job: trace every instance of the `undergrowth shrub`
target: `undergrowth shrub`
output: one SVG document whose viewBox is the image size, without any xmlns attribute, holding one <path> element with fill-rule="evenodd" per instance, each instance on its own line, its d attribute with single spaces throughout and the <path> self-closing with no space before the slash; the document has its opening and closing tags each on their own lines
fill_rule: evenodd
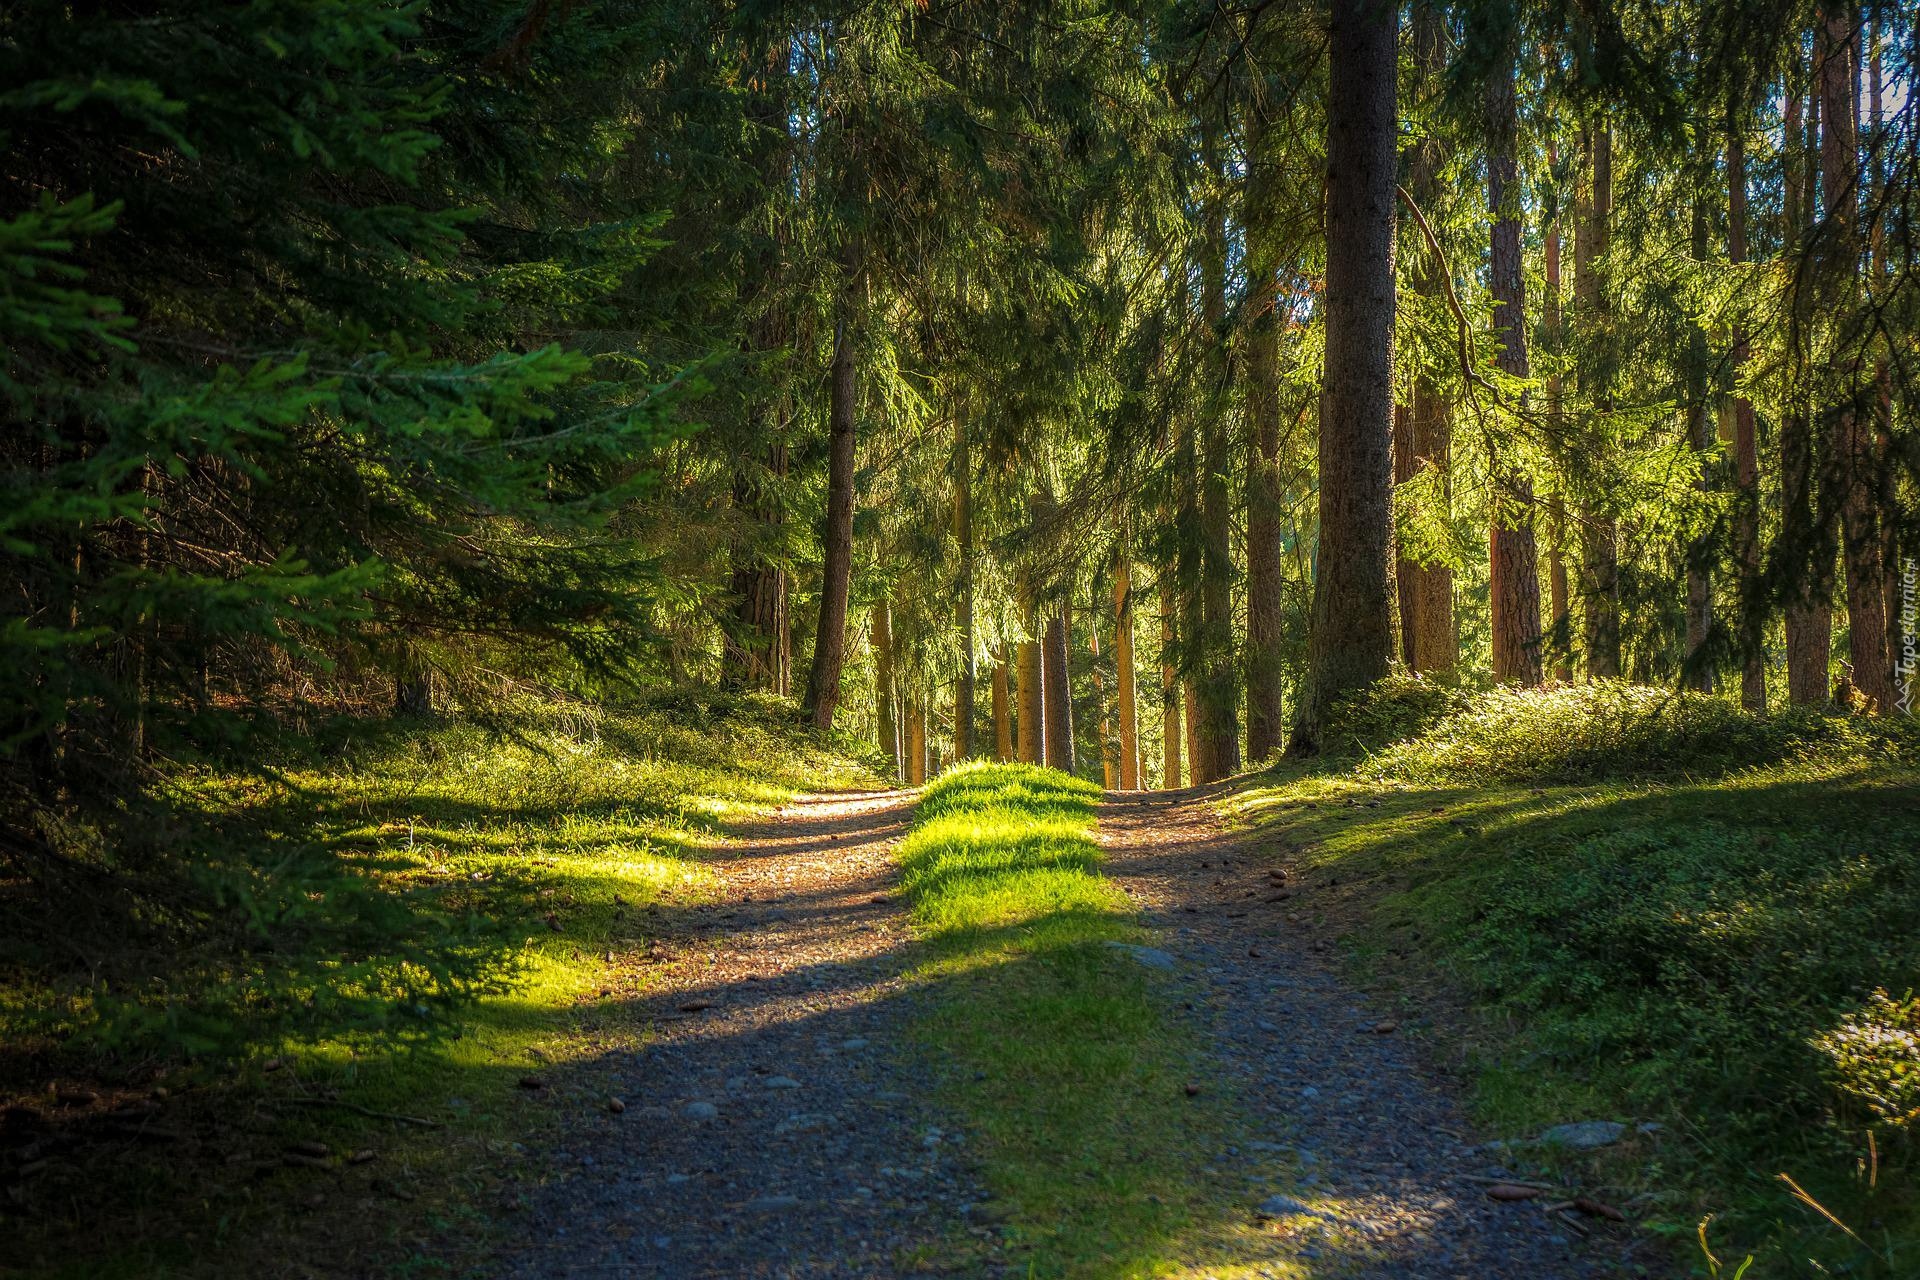
<svg viewBox="0 0 1920 1280">
<path fill-rule="evenodd" d="M 1368 688 L 1339 697 L 1331 710 L 1323 735 L 1322 748 L 1332 755 L 1372 752 L 1390 745 L 1427 734 L 1450 717 L 1461 713 L 1473 706 L 1472 693 L 1460 685 L 1425 675 L 1398 670 Z"/>
<path fill-rule="evenodd" d="M 269 759 L 201 760 L 160 769 L 141 793 L 114 809 L 41 811 L 42 841 L 0 851 L 0 1044 L 0 1074 L 51 1054 L 225 1058 L 323 1039 L 393 1048 L 455 1033 L 461 1007 L 513 986 L 531 937 L 549 937 L 544 900 L 569 857 L 651 857 L 658 832 L 710 830 L 730 805 L 762 805 L 800 787 L 864 780 L 780 700 L 718 696 L 683 723 L 685 695 L 668 708 L 645 702 L 617 710 L 561 700 L 490 709 L 488 722 L 339 719 L 303 739 L 282 738 Z"/>
<path fill-rule="evenodd" d="M 1827 1058 L 1834 1088 L 1866 1112 L 1877 1123 L 1896 1130 L 1910 1130 L 1920 1118 L 1920 1002 L 1910 993 L 1897 1000 L 1882 989 L 1873 991 L 1858 1011 L 1843 1019 L 1833 1030 L 1815 1039 L 1814 1044 Z"/>
<path fill-rule="evenodd" d="M 1436 717 L 1422 733 L 1395 743 L 1367 760 L 1362 771 L 1379 779 L 1423 783 L 1578 782 L 1610 777 L 1711 776 L 1809 759 L 1910 760 L 1920 756 L 1920 732 L 1903 720 L 1830 715 L 1802 709 L 1755 716 L 1722 696 L 1610 681 L 1536 689 L 1496 689 L 1473 695 L 1454 712 Z M 1390 687 L 1382 697 L 1389 711 L 1373 713 L 1376 719 L 1397 717 L 1407 695 Z"/>
</svg>

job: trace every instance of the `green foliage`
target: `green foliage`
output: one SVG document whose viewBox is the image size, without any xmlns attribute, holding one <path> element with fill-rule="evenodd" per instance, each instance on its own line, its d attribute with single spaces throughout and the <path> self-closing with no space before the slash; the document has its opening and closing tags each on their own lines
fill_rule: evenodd
<svg viewBox="0 0 1920 1280">
<path fill-rule="evenodd" d="M 485 1217 L 466 1218 L 484 1186 L 538 1174 L 521 1144 L 538 1149 L 558 1111 L 527 1105 L 520 1077 L 638 1042 L 646 1032 L 639 958 L 673 914 L 709 900 L 714 884 L 701 856 L 722 823 L 762 813 L 806 787 L 869 785 L 872 776 L 813 735 L 789 702 L 711 695 L 696 725 L 684 723 L 687 700 L 613 707 L 522 700 L 500 710 L 491 730 L 464 723 L 337 719 L 282 747 L 270 774 L 207 762 L 164 786 L 163 863 L 114 866 L 147 882 L 138 920 L 114 918 L 110 895 L 94 910 L 45 918 L 18 896 L 0 897 L 0 1097 L 44 1112 L 46 1079 L 81 1080 L 113 1098 L 167 1085 L 165 1125 L 191 1135 L 187 1142 L 135 1148 L 55 1110 L 63 1157 L 25 1187 L 4 1256 L 35 1274 L 72 1277 L 273 1274 L 285 1268 L 288 1239 L 325 1238 L 333 1265 L 377 1275 L 417 1248 L 421 1223 L 449 1217 L 460 1224 L 445 1248 L 476 1253 L 494 1239 Z M 372 1166 L 233 1172 L 233 1152 L 317 1140 L 339 1153 L 378 1150 Z M 318 1209 L 308 1202 L 320 1178 L 342 1189 Z M 424 1117 L 440 1127 L 397 1127 L 377 1113 Z M 384 973 L 414 988 L 404 992 L 373 980 Z"/>
<path fill-rule="evenodd" d="M 1092 836 L 1096 787 L 1057 771 L 1022 765 L 978 764 L 953 769 L 927 788 L 898 854 L 916 919 L 932 953 L 916 974 L 934 989 L 924 1037 L 950 1098 L 966 1123 L 990 1188 L 1008 1205 L 1011 1237 L 1036 1275 L 1095 1276 L 1148 1273 L 1174 1252 L 1172 1243 L 1210 1211 L 1200 1170 L 1218 1119 L 1184 1097 L 1185 1054 L 1143 969 L 1105 944 L 1141 941 L 1126 895 L 1099 874 L 1100 851 Z"/>
<path fill-rule="evenodd" d="M 1397 670 L 1371 687 L 1339 698 L 1329 714 L 1322 749 L 1332 755 L 1371 751 L 1423 736 L 1473 704 L 1470 695 L 1455 684 L 1429 676 Z"/>
<path fill-rule="evenodd" d="M 1328 872 L 1353 888 L 1366 924 L 1348 939 L 1365 964 L 1417 990 L 1416 972 L 1437 971 L 1474 1006 L 1465 1028 L 1487 1118 L 1499 1137 L 1523 1136 L 1553 1123 L 1596 1116 L 1661 1122 L 1653 1164 L 1620 1155 L 1606 1176 L 1647 1192 L 1654 1227 L 1690 1236 L 1702 1213 L 1718 1213 L 1715 1240 L 1758 1251 L 1765 1267 L 1783 1265 L 1786 1250 L 1831 1264 L 1908 1255 L 1920 1244 L 1910 1144 L 1895 1140 L 1895 1109 L 1908 1104 L 1914 1067 L 1911 1002 L 1882 994 L 1920 985 L 1920 943 L 1905 922 L 1920 910 L 1920 779 L 1879 762 L 1880 740 L 1840 721 L 1824 737 L 1760 720 L 1762 738 L 1735 740 L 1741 753 L 1770 747 L 1779 763 L 1706 779 L 1679 774 L 1723 774 L 1727 758 L 1689 721 L 1613 757 L 1614 782 L 1592 746 L 1602 738 L 1553 712 L 1552 722 L 1582 743 L 1539 770 L 1481 752 L 1445 755 L 1447 772 L 1409 775 L 1420 740 L 1392 752 L 1393 772 L 1365 766 L 1346 774 L 1294 773 L 1244 793 L 1235 803 L 1256 821 L 1284 823 L 1313 879 Z M 1881 1221 L 1887 1232 L 1869 1251 L 1766 1178 L 1786 1172 L 1847 1222 Z M 1877 1186 L 1851 1176 L 1865 1127 L 1882 1129 Z M 1439 751 L 1469 730 L 1444 726 L 1425 741 Z M 1522 729 L 1531 751 L 1552 751 L 1552 738 Z M 1576 760 L 1582 785 L 1552 785 Z M 1650 751 L 1664 780 L 1646 778 Z"/>
<path fill-rule="evenodd" d="M 600 916 L 623 881 L 656 881 L 688 843 L 730 810 L 768 804 L 804 784 L 852 775 L 841 757 L 814 743 L 787 703 L 723 696 L 691 718 L 683 701 L 608 712 L 587 705 L 522 703 L 496 712 L 492 727 L 337 722 L 308 743 L 287 742 L 267 769 L 209 763 L 164 776 L 114 821 L 49 828 L 41 894 L 13 894 L 0 903 L 9 923 L 0 952 L 7 1038 L 89 1055 L 233 1058 L 319 1041 L 385 1051 L 455 1035 L 475 1000 L 507 991 L 548 958 L 547 896 L 564 880 L 568 905 Z"/>
<path fill-rule="evenodd" d="M 1911 994 L 1896 1000 L 1878 988 L 1869 994 L 1861 1008 L 1815 1041 L 1815 1045 L 1829 1060 L 1834 1086 L 1879 1123 L 1898 1130 L 1909 1130 L 1920 1116 L 1920 1003 Z"/>
<path fill-rule="evenodd" d="M 1360 726 L 1380 734 L 1373 741 L 1401 740 L 1369 759 L 1363 771 L 1379 779 L 1421 783 L 1575 782 L 1616 777 L 1708 776 L 1810 760 L 1913 760 L 1920 749 L 1920 737 L 1907 722 L 1829 715 L 1798 709 L 1767 715 L 1750 715 L 1727 697 L 1607 681 L 1530 690 L 1496 689 L 1463 698 L 1440 688 L 1420 689 L 1421 681 L 1384 681 L 1378 695 L 1363 695 L 1348 713 Z"/>
</svg>

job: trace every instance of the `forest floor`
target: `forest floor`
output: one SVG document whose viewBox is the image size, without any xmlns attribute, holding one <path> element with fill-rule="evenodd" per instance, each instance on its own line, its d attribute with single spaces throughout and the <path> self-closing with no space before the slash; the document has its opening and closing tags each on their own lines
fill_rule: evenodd
<svg viewBox="0 0 1920 1280">
<path fill-rule="evenodd" d="M 1190 1083 L 1146 1104 L 1185 1115 L 1155 1135 L 1152 1115 L 1128 1119 L 1141 1133 L 1097 1154 L 1112 1172 L 1049 1177 L 1044 1192 L 1024 1193 L 1018 1141 L 998 1139 L 977 1108 L 941 1080 L 970 1065 L 964 1054 L 941 1061 L 940 1018 L 994 1016 L 992 1006 L 941 1015 L 955 982 L 915 936 L 894 858 L 915 798 L 906 792 L 807 797 L 713 852 L 717 897 L 659 940 L 644 999 L 657 1033 L 640 1048 L 588 1059 L 554 1084 L 572 1096 L 635 1099 L 568 1135 L 538 1184 L 519 1187 L 498 1276 L 850 1276 L 944 1274 L 1557 1279 L 1641 1272 L 1625 1230 L 1546 1208 L 1578 1192 L 1557 1189 L 1528 1203 L 1493 1200 L 1488 1187 L 1516 1173 L 1474 1142 L 1451 1085 L 1385 1011 L 1335 972 L 1328 927 L 1302 916 L 1280 883 L 1285 847 L 1268 832 L 1227 829 L 1210 790 L 1105 797 L 1099 870 L 1118 888 L 1128 943 L 1073 939 L 1079 979 L 1146 992 L 1155 1028 L 1148 1056 L 1172 1054 Z M 1030 1221 L 1035 1209 L 1068 1220 L 1150 1220 L 1178 1201 L 1173 1227 L 1121 1257 L 1047 1251 L 1086 1223 Z M 1019 1125 L 1072 1130 L 1074 1098 L 1024 1097 Z M 1011 1096 L 1059 1091 L 1042 1043 Z M 1205 1134 L 1203 1149 L 1173 1152 L 1163 1145 L 1172 1133 Z M 1017 1004 L 1020 972 L 986 978 Z M 984 969 L 1009 957 L 968 953 L 961 967 Z M 1141 1178 L 1118 1166 L 1159 1165 Z"/>
</svg>

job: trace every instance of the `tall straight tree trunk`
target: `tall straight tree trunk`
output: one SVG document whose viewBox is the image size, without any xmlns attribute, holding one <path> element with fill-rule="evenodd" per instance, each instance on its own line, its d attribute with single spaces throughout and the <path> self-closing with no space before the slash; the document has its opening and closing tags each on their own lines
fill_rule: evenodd
<svg viewBox="0 0 1920 1280">
<path fill-rule="evenodd" d="M 969 443 L 964 420 L 956 414 L 954 470 L 954 532 L 958 546 L 960 565 L 956 588 L 958 624 L 960 644 L 960 664 L 955 687 L 954 752 L 956 761 L 966 760 L 974 754 L 974 710 L 976 675 L 974 603 L 974 554 L 971 497 L 971 465 Z"/>
<path fill-rule="evenodd" d="M 854 355 L 854 301 L 858 286 L 856 265 L 851 259 L 844 266 L 846 277 L 834 333 L 829 413 L 828 496 L 823 539 L 823 579 L 818 623 L 805 703 L 817 728 L 830 729 L 840 696 L 840 684 L 845 661 L 846 621 L 850 590 L 854 503 L 855 429 L 857 402 Z"/>
<path fill-rule="evenodd" d="M 902 780 L 903 749 L 895 705 L 895 688 L 896 682 L 889 602 L 882 600 L 873 605 L 871 623 L 872 641 L 875 652 L 877 732 L 880 747 L 887 755 L 892 765 L 891 776 L 896 782 Z"/>
<path fill-rule="evenodd" d="M 1751 712 L 1766 711 L 1765 606 L 1762 594 L 1758 514 L 1758 463 L 1756 421 L 1752 402 L 1738 395 L 1733 399 L 1735 481 L 1737 497 L 1734 513 L 1734 553 L 1739 576 L 1742 668 L 1741 704 Z M 1729 261 L 1737 267 L 1747 260 L 1746 112 L 1741 109 L 1730 118 L 1727 139 L 1728 225 Z M 1730 358 L 1736 383 L 1750 355 L 1749 340 L 1744 329 L 1736 327 L 1732 337 Z"/>
<path fill-rule="evenodd" d="M 1030 589 L 1023 580 L 1018 590 L 1026 636 L 1017 646 L 1018 662 L 1018 752 L 1020 761 L 1035 764 L 1047 764 L 1046 735 L 1043 723 L 1045 703 L 1044 692 L 1044 667 L 1038 635 L 1038 620 Z"/>
<path fill-rule="evenodd" d="M 1422 564 L 1402 558 L 1400 567 L 1403 603 L 1403 645 L 1410 670 L 1434 674 L 1451 670 L 1458 662 L 1458 642 L 1454 619 L 1452 571 L 1445 563 Z M 1400 440 L 1396 434 L 1396 484 L 1416 476 L 1425 467 L 1438 472 L 1437 516 L 1446 520 L 1451 508 L 1451 406 L 1424 367 L 1416 369 L 1406 424 L 1405 463 L 1400 458 Z M 1422 97 L 1437 93 L 1446 58 L 1445 16 L 1436 2 L 1422 2 L 1414 7 L 1413 43 L 1416 72 Z M 1408 155 L 1408 189 L 1421 210 L 1437 207 L 1442 194 L 1441 170 L 1446 158 L 1442 144 L 1429 137 L 1413 147 Z M 1412 277 L 1413 289 L 1424 298 L 1443 300 L 1447 291 L 1447 263 L 1435 259 L 1421 243 Z"/>
<path fill-rule="evenodd" d="M 1011 713 L 1008 645 L 1003 641 L 998 648 L 992 678 L 993 721 L 995 737 L 995 758 L 1002 763 L 1014 759 L 1013 732 Z"/>
<path fill-rule="evenodd" d="M 1064 599 L 1048 621 L 1045 635 L 1044 710 L 1043 716 L 1046 741 L 1046 763 L 1051 767 L 1070 773 L 1078 771 L 1072 720 L 1068 604 Z"/>
<path fill-rule="evenodd" d="M 1114 658 L 1116 669 L 1116 706 L 1120 790 L 1131 791 L 1140 789 L 1136 689 L 1133 643 L 1133 624 L 1130 556 L 1123 543 L 1118 555 L 1114 580 L 1115 624 Z"/>
<path fill-rule="evenodd" d="M 1368 687 L 1388 672 L 1393 641 L 1390 565 L 1395 276 L 1397 6 L 1373 0 L 1333 0 L 1330 31 L 1330 88 L 1327 109 L 1325 368 L 1320 417 L 1319 547 L 1310 626 L 1307 678 L 1297 705 L 1291 751 L 1307 754 L 1319 750 L 1329 711 L 1341 694 Z"/>
<path fill-rule="evenodd" d="M 1238 721 L 1240 684 L 1235 658 L 1232 595 L 1234 569 L 1231 550 L 1232 516 L 1228 479 L 1231 468 L 1228 403 L 1228 331 L 1225 305 L 1227 244 L 1225 201 L 1216 195 L 1207 201 L 1203 271 L 1203 320 L 1206 326 L 1206 393 L 1201 435 L 1202 631 L 1200 642 L 1201 732 L 1207 746 L 1199 756 L 1205 760 L 1210 781 L 1238 772 L 1240 760 Z M 1217 139 L 1210 132 L 1205 142 L 1207 168 L 1223 183 Z"/>
<path fill-rule="evenodd" d="M 1594 119 L 1582 127 L 1586 165 L 1585 182 L 1575 217 L 1575 295 L 1581 323 L 1587 327 L 1587 363 L 1606 365 L 1612 361 L 1609 292 L 1604 266 L 1609 247 L 1612 197 L 1612 136 L 1603 122 Z M 1582 653 L 1587 674 L 1595 678 L 1618 677 L 1622 668 L 1618 591 L 1618 533 L 1615 519 L 1603 498 L 1579 505 L 1578 518 L 1581 557 L 1578 588 Z M 1582 377 L 1602 438 L 1612 403 L 1605 384 L 1611 373 L 1604 369 Z M 1605 349 L 1595 357 L 1595 334 Z"/>
<path fill-rule="evenodd" d="M 1273 193 L 1272 162 L 1265 149 L 1266 127 L 1258 107 L 1247 112 L 1248 155 L 1243 218 L 1247 250 L 1249 320 L 1246 344 L 1247 407 L 1250 424 L 1246 490 L 1246 588 L 1247 630 L 1244 662 L 1247 706 L 1247 752 L 1249 760 L 1259 764 L 1283 746 L 1282 612 L 1284 583 L 1279 472 L 1280 428 L 1278 255 L 1271 224 Z"/>
<path fill-rule="evenodd" d="M 745 543 L 734 548 L 730 593 L 735 603 L 733 623 L 723 637 L 723 680 L 732 687 L 765 689 L 783 697 L 792 692 L 792 655 L 788 573 L 767 551 L 765 544 L 778 538 L 787 513 L 779 490 L 788 473 L 788 451 L 781 423 L 786 416 L 778 399 L 760 398 L 752 406 L 754 439 L 767 441 L 764 465 L 769 484 L 744 466 L 735 472 L 733 503 L 754 525 Z M 775 186 L 782 182 L 792 162 L 786 98 L 778 87 L 787 84 L 786 67 L 791 48 L 784 33 L 762 51 L 756 84 L 765 88 L 754 95 L 753 115 L 760 143 L 757 167 L 763 180 Z M 750 356 L 764 357 L 786 345 L 783 312 L 761 296 L 779 276 L 781 253 L 777 242 L 759 246 L 756 269 L 741 284 L 741 303 L 751 316 L 745 341 Z"/>
<path fill-rule="evenodd" d="M 1808 351 L 1812 313 L 1812 291 L 1802 286 L 1795 289 L 1791 330 L 1794 376 L 1790 384 L 1790 400 L 1780 423 L 1782 506 L 1776 558 L 1789 567 L 1787 577 L 1790 594 L 1784 611 L 1789 701 L 1796 705 L 1822 705 L 1827 701 L 1831 638 L 1830 582 L 1833 550 L 1814 518 L 1811 407 L 1804 387 L 1809 376 Z M 1785 115 L 1785 244 L 1794 250 L 1805 244 L 1815 205 L 1812 155 L 1817 149 L 1819 95 L 1812 95 L 1810 111 L 1803 112 L 1802 85 L 1789 85 Z"/>
<path fill-rule="evenodd" d="M 1112 713 L 1106 697 L 1105 682 L 1097 661 L 1090 672 L 1096 703 L 1100 709 L 1099 734 L 1103 789 L 1116 790 L 1118 766 L 1118 743 L 1113 734 Z M 1090 654 L 1097 660 L 1100 654 L 1099 643 L 1099 630 L 1096 624 L 1090 631 Z"/>
<path fill-rule="evenodd" d="M 1821 487 L 1832 491 L 1841 516 L 1852 683 L 1870 704 L 1883 712 L 1893 704 L 1892 672 L 1887 645 L 1885 566 L 1881 562 L 1879 478 L 1871 417 L 1857 412 L 1861 366 L 1858 356 L 1849 350 L 1834 371 L 1842 383 L 1832 391 L 1826 414 L 1831 482 Z M 1822 116 L 1821 164 L 1824 223 L 1821 238 L 1824 311 L 1830 323 L 1848 328 L 1858 301 L 1863 248 L 1857 224 L 1862 168 L 1857 135 L 1859 16 L 1848 0 L 1828 4 L 1820 35 Z"/>
<path fill-rule="evenodd" d="M 1715 688 L 1714 670 L 1707 659 L 1706 647 L 1713 627 L 1712 586 L 1709 569 L 1714 550 L 1713 539 L 1704 533 L 1687 548 L 1684 683 L 1697 691 L 1710 692 Z M 1687 377 L 1688 401 L 1686 415 L 1689 444 L 1695 455 L 1695 489 L 1704 495 L 1713 487 L 1708 459 L 1715 444 L 1715 416 L 1709 403 L 1711 369 L 1707 333 L 1698 323 L 1690 326 Z M 1711 166 L 1696 175 L 1691 232 L 1694 261 L 1705 262 L 1709 251 L 1707 189 L 1711 174 Z"/>
<path fill-rule="evenodd" d="M 1156 584 L 1159 599 L 1163 657 L 1161 667 L 1161 695 L 1163 742 L 1163 789 L 1179 789 L 1182 784 L 1182 735 L 1183 720 L 1180 683 L 1175 665 L 1168 658 L 1176 644 L 1176 606 L 1170 574 L 1163 569 Z"/>
<path fill-rule="evenodd" d="M 1570 596 L 1567 563 L 1567 523 L 1565 503 L 1557 481 L 1547 500 L 1548 545 L 1549 619 L 1543 644 L 1554 656 L 1554 680 L 1564 683 L 1572 681 L 1570 650 Z M 1557 204 L 1548 223 L 1544 240 L 1545 294 L 1543 305 L 1544 328 L 1555 357 L 1564 349 L 1561 207 Z M 1563 431 L 1564 389 L 1562 378 L 1557 370 L 1548 376 L 1546 389 L 1548 421 L 1557 440 Z M 1547 154 L 1550 169 L 1558 159 L 1550 141 Z"/>
<path fill-rule="evenodd" d="M 1494 509 L 1489 546 L 1493 670 L 1497 681 L 1536 686 L 1542 679 L 1540 606 L 1532 486 L 1524 470 L 1502 459 L 1494 460 Z M 1512 50 L 1491 84 L 1488 102 L 1489 142 L 1488 167 L 1489 208 L 1492 215 L 1490 282 L 1495 307 L 1494 326 L 1501 339 L 1498 367 L 1515 379 L 1529 376 L 1516 154 L 1518 126 Z"/>
</svg>

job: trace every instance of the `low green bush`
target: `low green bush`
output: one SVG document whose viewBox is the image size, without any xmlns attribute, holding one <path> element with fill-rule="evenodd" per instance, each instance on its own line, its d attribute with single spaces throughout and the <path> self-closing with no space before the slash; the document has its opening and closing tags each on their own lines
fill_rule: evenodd
<svg viewBox="0 0 1920 1280">
<path fill-rule="evenodd" d="M 1399 680 L 1380 689 L 1376 709 L 1357 714 L 1373 723 L 1414 722 L 1408 707 L 1435 712 L 1418 730 L 1369 758 L 1363 771 L 1376 778 L 1420 783 L 1570 783 L 1617 777 L 1718 776 L 1742 770 L 1816 759 L 1872 761 L 1920 758 L 1920 734 L 1909 721 L 1825 714 L 1803 709 L 1754 716 L 1722 696 L 1610 681 L 1532 689 L 1500 688 L 1461 698 L 1449 713 L 1437 692 L 1416 699 Z"/>
</svg>

